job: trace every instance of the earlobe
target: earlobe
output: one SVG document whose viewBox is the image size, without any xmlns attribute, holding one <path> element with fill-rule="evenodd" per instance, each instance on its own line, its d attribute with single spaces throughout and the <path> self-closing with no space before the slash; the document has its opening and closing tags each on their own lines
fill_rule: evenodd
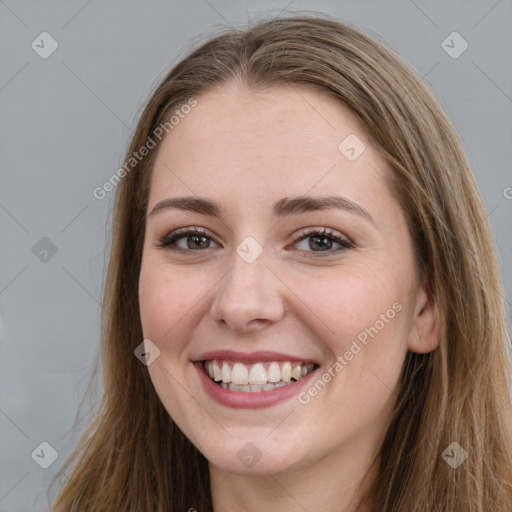
<svg viewBox="0 0 512 512">
<path fill-rule="evenodd" d="M 432 294 L 424 284 L 417 296 L 416 305 L 408 345 L 408 349 L 412 352 L 423 354 L 433 351 L 438 346 L 440 339 L 440 323 L 439 312 Z"/>
</svg>

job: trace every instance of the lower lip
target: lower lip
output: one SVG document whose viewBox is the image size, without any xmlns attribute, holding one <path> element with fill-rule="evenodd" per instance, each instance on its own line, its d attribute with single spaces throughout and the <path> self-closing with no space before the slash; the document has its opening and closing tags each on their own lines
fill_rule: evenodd
<svg viewBox="0 0 512 512">
<path fill-rule="evenodd" d="M 209 396 L 221 404 L 228 407 L 234 408 L 257 409 L 273 406 L 298 394 L 307 382 L 311 379 L 317 368 L 298 381 L 269 391 L 253 392 L 247 392 L 231 391 L 223 388 L 212 380 L 206 373 L 204 366 L 204 362 L 194 362 L 193 364 L 198 372 L 205 389 Z"/>
</svg>

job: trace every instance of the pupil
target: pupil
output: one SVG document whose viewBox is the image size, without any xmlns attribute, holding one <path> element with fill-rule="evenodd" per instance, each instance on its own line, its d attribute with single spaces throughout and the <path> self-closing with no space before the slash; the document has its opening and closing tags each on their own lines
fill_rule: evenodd
<svg viewBox="0 0 512 512">
<path fill-rule="evenodd" d="M 191 245 L 192 244 L 188 243 L 188 248 L 192 249 L 196 248 L 198 247 L 197 246 L 202 247 L 201 242 L 200 243 L 201 239 L 204 245 L 205 242 L 208 242 L 207 238 L 203 236 L 192 236 L 189 238 L 189 242 L 191 238 L 193 240 L 193 244 L 197 244 L 196 246 L 196 247 L 191 247 Z"/>
<path fill-rule="evenodd" d="M 325 248 L 329 249 L 329 244 L 332 243 L 330 239 L 326 237 L 320 238 L 322 237 L 311 237 L 309 245 L 311 249 L 315 249 L 314 244 L 318 245 L 317 246 L 316 248 L 320 247 L 320 249 Z M 316 242 L 321 241 L 318 243 Z"/>
</svg>

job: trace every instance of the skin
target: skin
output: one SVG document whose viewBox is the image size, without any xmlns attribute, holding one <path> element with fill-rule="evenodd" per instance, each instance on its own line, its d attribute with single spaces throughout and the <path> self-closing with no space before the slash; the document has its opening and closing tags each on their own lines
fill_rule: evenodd
<svg viewBox="0 0 512 512">
<path fill-rule="evenodd" d="M 320 92 L 303 87 L 284 87 L 253 91 L 231 83 L 197 98 L 198 104 L 163 140 L 153 170 L 148 212 L 159 202 L 169 197 L 200 196 L 217 202 L 223 210 L 222 219 L 172 208 L 147 217 L 139 290 L 141 318 L 144 336 L 158 346 L 161 354 L 148 368 L 155 390 L 172 418 L 209 461 L 215 511 L 353 511 L 363 489 L 377 476 L 375 464 L 364 484 L 360 484 L 378 450 L 390 420 L 401 368 L 407 351 L 425 353 L 436 348 L 440 331 L 432 299 L 418 278 L 404 215 L 387 184 L 385 164 L 354 117 L 341 104 Z M 305 405 L 295 397 L 265 409 L 230 409 L 209 398 L 191 362 L 210 349 L 230 349 L 244 352 L 275 350 L 319 361 L 321 375 L 349 349 L 356 336 L 381 318 L 397 302 L 403 307 L 322 390 Z M 272 215 L 271 205 L 282 197 L 342 195 L 369 211 L 373 222 L 356 213 L 335 209 L 300 213 L 278 219 Z M 339 244 L 329 241 L 325 249 L 310 246 L 311 238 L 300 239 L 302 228 L 329 228 L 352 242 L 354 247 L 335 252 Z M 157 247 L 160 240 L 171 231 L 188 226 L 205 228 L 209 233 L 207 242 L 182 238 L 177 242 L 183 253 Z M 337 147 L 351 133 L 364 142 L 366 149 L 351 163 Z M 238 255 L 236 248 L 249 235 L 260 243 L 264 252 L 250 264 Z M 249 441 L 261 452 L 261 459 L 249 469 L 238 459 L 237 452 Z M 374 510 L 368 500 L 360 510 Z"/>
</svg>

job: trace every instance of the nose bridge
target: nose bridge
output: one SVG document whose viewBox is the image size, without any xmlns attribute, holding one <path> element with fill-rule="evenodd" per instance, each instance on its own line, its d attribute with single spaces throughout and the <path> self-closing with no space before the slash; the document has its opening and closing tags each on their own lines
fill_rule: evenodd
<svg viewBox="0 0 512 512">
<path fill-rule="evenodd" d="M 254 320 L 258 320 L 257 325 L 262 321 L 273 322 L 279 320 L 283 313 L 282 297 L 278 280 L 268 267 L 265 251 L 256 251 L 256 247 L 250 239 L 241 243 L 233 254 L 231 269 L 221 281 L 214 298 L 211 309 L 212 315 L 215 320 L 224 321 L 234 329 L 243 330 Z"/>
</svg>

